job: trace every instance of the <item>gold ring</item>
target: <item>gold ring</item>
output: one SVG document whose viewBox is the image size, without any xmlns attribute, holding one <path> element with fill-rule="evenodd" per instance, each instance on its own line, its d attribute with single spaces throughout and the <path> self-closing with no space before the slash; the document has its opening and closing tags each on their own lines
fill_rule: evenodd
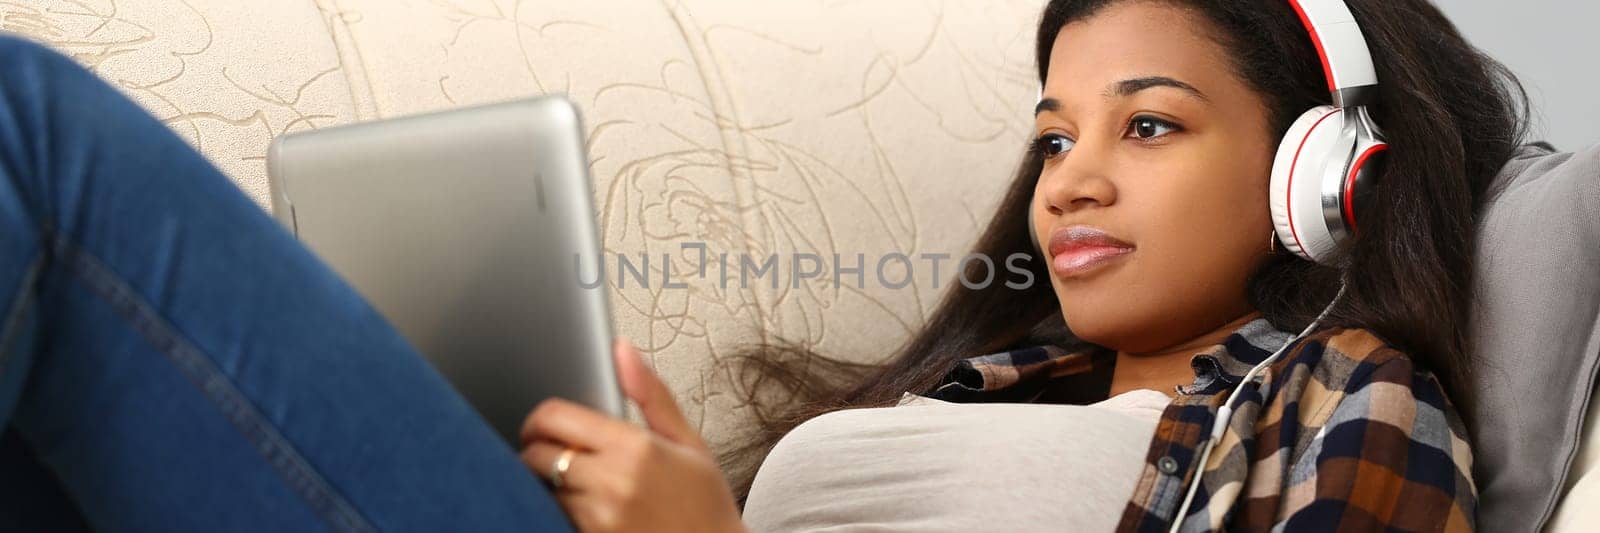
<svg viewBox="0 0 1600 533">
<path fill-rule="evenodd" d="M 567 447 L 556 459 L 551 469 L 550 482 L 556 488 L 562 488 L 565 484 L 564 478 L 576 453 L 575 448 Z"/>
</svg>

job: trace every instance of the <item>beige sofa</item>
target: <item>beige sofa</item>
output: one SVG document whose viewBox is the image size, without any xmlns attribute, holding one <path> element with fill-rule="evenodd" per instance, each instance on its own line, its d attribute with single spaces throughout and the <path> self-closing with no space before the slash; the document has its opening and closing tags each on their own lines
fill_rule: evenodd
<svg viewBox="0 0 1600 533">
<path fill-rule="evenodd" d="M 651 256 L 656 271 L 665 253 L 677 273 L 694 271 L 699 253 L 680 244 L 703 241 L 712 255 L 812 253 L 854 267 L 855 254 L 962 254 L 995 204 L 1029 134 L 1036 90 L 1030 45 L 1040 0 L 816 2 L 757 2 L 746 0 L 583 1 L 529 0 L 25 0 L 0 4 L 0 30 L 23 33 L 68 53 L 138 101 L 199 149 L 260 203 L 267 203 L 264 157 L 271 138 L 289 132 L 552 92 L 567 92 L 585 111 L 607 253 Z M 853 275 L 836 288 L 831 271 L 802 283 L 721 288 L 713 279 L 687 279 L 688 289 L 612 287 L 617 329 L 644 349 L 710 443 L 721 450 L 739 442 L 753 426 L 722 361 L 742 345 L 781 337 L 844 358 L 871 362 L 886 356 L 924 317 L 954 273 L 947 260 L 938 275 L 919 267 L 909 287 L 896 290 L 873 283 L 869 261 L 866 288 L 856 288 Z M 1580 505 L 1562 511 L 1553 530 L 1584 530 L 1596 511 Z M 1600 495 L 1600 472 L 1582 478 L 1574 471 L 1575 494 Z M 1581 452 L 1579 469 L 1593 470 L 1599 453 L 1591 446 Z"/>
</svg>

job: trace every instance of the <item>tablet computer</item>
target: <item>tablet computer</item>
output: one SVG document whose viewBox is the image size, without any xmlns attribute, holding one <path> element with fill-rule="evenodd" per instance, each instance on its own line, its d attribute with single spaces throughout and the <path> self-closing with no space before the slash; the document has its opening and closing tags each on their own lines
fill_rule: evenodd
<svg viewBox="0 0 1600 533">
<path fill-rule="evenodd" d="M 539 401 L 552 396 L 566 398 L 620 418 L 624 404 L 611 356 L 612 334 L 588 164 L 579 112 L 569 100 L 558 95 L 288 134 L 273 141 L 268 158 L 272 214 L 366 298 L 515 448 L 523 419 Z"/>
</svg>

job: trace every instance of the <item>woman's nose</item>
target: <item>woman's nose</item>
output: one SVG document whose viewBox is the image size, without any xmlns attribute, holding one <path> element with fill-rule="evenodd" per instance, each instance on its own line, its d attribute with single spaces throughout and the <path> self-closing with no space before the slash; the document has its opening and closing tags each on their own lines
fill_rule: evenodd
<svg viewBox="0 0 1600 533">
<path fill-rule="evenodd" d="M 1057 156 L 1054 161 L 1046 161 L 1041 172 L 1038 191 L 1042 196 L 1047 210 L 1055 216 L 1094 206 L 1110 206 L 1116 201 L 1117 191 L 1110 177 L 1110 156 L 1090 145 L 1081 142 L 1070 151 Z"/>
</svg>

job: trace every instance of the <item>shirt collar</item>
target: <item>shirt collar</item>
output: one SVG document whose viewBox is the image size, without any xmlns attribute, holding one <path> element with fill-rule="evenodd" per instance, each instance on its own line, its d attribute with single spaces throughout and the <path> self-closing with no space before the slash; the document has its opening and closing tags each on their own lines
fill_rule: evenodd
<svg viewBox="0 0 1600 533">
<path fill-rule="evenodd" d="M 1103 348 L 1070 351 L 1054 346 L 1036 346 L 961 359 L 928 395 L 938 399 L 957 402 L 1033 402 L 1051 394 L 1052 388 L 1079 392 L 1057 397 L 1078 400 L 1102 398 L 1108 393 L 1115 353 Z M 1266 320 L 1258 318 L 1238 328 L 1220 343 L 1198 352 L 1190 361 L 1196 377 L 1193 384 L 1177 387 L 1180 394 L 1209 394 L 1230 389 L 1252 368 L 1289 340 L 1290 335 L 1275 328 Z"/>
<path fill-rule="evenodd" d="M 1276 329 L 1265 318 L 1257 318 L 1238 328 L 1221 342 L 1195 355 L 1190 362 L 1195 374 L 1195 382 L 1190 385 L 1177 387 L 1180 394 L 1204 394 L 1230 389 L 1239 383 L 1250 369 L 1268 357 L 1291 338 L 1290 334 Z"/>
</svg>

